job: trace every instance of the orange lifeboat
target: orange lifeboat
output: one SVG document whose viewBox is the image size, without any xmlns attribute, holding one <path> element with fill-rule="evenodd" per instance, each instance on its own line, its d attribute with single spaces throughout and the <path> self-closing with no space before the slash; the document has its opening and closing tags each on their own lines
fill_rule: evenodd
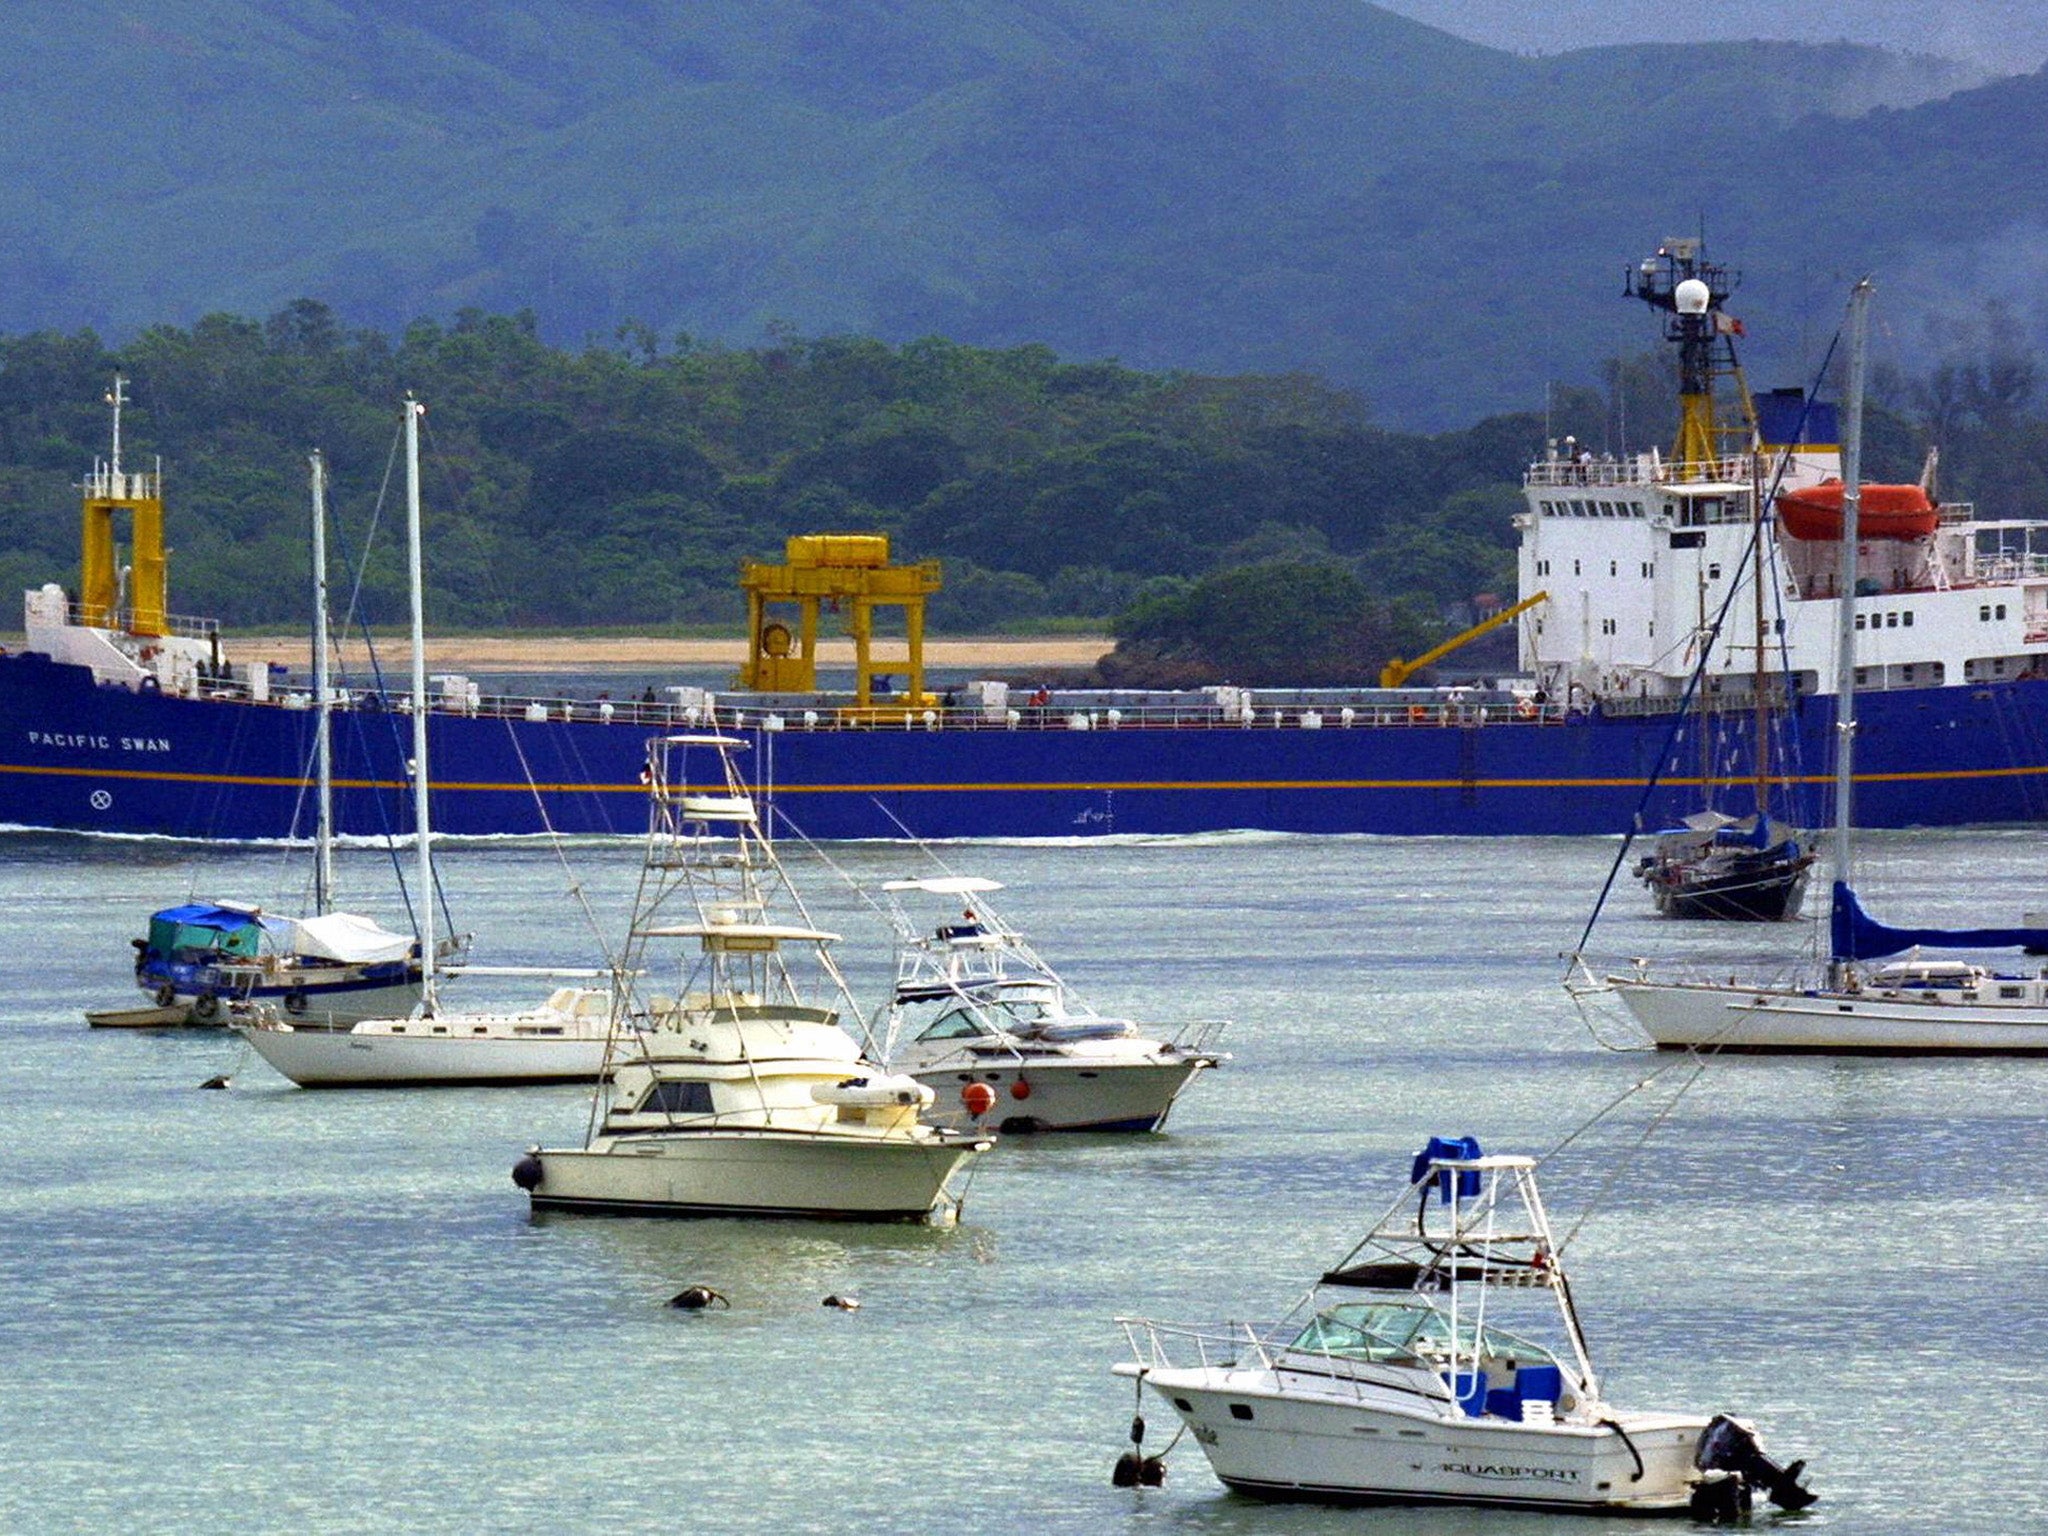
<svg viewBox="0 0 2048 1536">
<path fill-rule="evenodd" d="M 1860 489 L 1858 525 L 1859 539 L 1913 540 L 1933 534 L 1938 522 L 1938 510 L 1920 485 L 1864 484 Z M 1842 536 L 1844 485 L 1839 479 L 1828 479 L 1820 484 L 1780 495 L 1775 505 L 1785 530 L 1792 538 L 1804 541 L 1839 541 Z"/>
</svg>

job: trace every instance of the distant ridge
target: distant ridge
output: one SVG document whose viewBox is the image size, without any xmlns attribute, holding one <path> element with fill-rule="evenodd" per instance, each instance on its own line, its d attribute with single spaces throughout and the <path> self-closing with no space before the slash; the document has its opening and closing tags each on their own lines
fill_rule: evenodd
<svg viewBox="0 0 2048 1536">
<path fill-rule="evenodd" d="M 11 106 L 0 158 L 14 193 L 0 220 L 0 329 L 96 327 L 112 337 L 221 310 L 261 316 L 302 295 L 325 299 L 349 322 L 394 330 L 419 315 L 532 308 L 549 338 L 608 337 L 624 321 L 747 344 L 778 322 L 806 333 L 943 334 L 979 346 L 1041 341 L 1066 356 L 1213 372 L 1310 371 L 1362 387 L 1388 424 L 1443 428 L 1539 401 L 1546 378 L 1589 379 L 1600 358 L 1648 345 L 1647 318 L 1616 301 L 1620 269 L 1661 236 L 1706 225 L 1719 253 L 1742 266 L 1759 372 L 1800 376 L 1802 332 L 1831 329 L 1848 273 L 1889 272 L 1892 324 L 1963 308 L 2003 286 L 1999 258 L 2017 233 L 2042 227 L 2048 75 L 1981 82 L 1963 67 L 1843 45 L 1735 44 L 1602 48 L 1532 59 L 1488 49 L 1351 0 L 926 0 L 672 5 L 655 0 L 156 0 L 142 15 L 91 5 L 20 8 L 1 69 Z"/>
</svg>

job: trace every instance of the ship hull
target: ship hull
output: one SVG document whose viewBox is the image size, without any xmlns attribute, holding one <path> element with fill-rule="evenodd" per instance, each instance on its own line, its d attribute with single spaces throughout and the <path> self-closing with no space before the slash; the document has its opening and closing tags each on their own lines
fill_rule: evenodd
<svg viewBox="0 0 2048 1536">
<path fill-rule="evenodd" d="M 1337 1399 L 1278 1384 L 1270 1371 L 1216 1368 L 1152 1371 L 1144 1382 L 1179 1411 L 1222 1483 L 1240 1492 L 1268 1500 L 1362 1504 L 1452 1504 L 1576 1512 L 1684 1514 L 1697 1476 L 1692 1457 L 1708 1421 L 1701 1416 L 1632 1414 L 1624 1417 L 1626 1436 L 1605 1425 L 1539 1425 L 1473 1418 L 1446 1419 L 1377 1403 L 1369 1392 Z"/>
<path fill-rule="evenodd" d="M 1977 1002 L 1926 1000 L 1908 993 L 1850 995 L 1827 991 L 1742 990 L 1709 984 L 1653 983 L 1615 978 L 1613 988 L 1646 1033 L 1662 1049 L 1710 1049 L 1723 1052 L 1918 1055 L 2048 1055 L 2048 1008 Z"/>
<path fill-rule="evenodd" d="M 720 716 L 718 729 L 750 740 L 747 772 L 778 823 L 817 838 L 1061 837 L 1259 829 L 1282 832 L 1423 835 L 1609 835 L 1633 823 L 1656 826 L 1698 804 L 1699 779 L 1673 775 L 1645 802 L 1644 781 L 1669 754 L 1670 716 L 1535 721 L 1302 725 L 1298 720 L 1070 729 L 1054 724 L 917 723 L 861 729 L 769 729 Z M 308 836 L 312 711 L 231 699 L 191 699 L 94 684 L 89 671 L 28 655 L 0 657 L 0 822 L 36 827 L 216 839 Z M 2048 680 L 1889 691 L 1860 700 L 1856 820 L 1867 827 L 2022 822 L 2048 817 Z M 432 825 L 447 835 L 642 832 L 645 739 L 685 721 L 436 714 L 431 718 Z M 336 826 L 367 837 L 411 830 L 404 770 L 411 724 L 405 715 L 353 708 L 336 714 Z M 1823 820 L 1832 702 L 1808 698 L 1790 713 L 1798 739 L 1794 818 Z"/>
<path fill-rule="evenodd" d="M 453 1086 L 520 1085 L 595 1081 L 604 1073 L 608 1043 L 606 1037 L 558 1039 L 361 1034 L 346 1030 L 300 1029 L 242 1026 L 238 1032 L 275 1071 L 302 1087 Z"/>
<path fill-rule="evenodd" d="M 996 1097 L 996 1106 L 985 1118 L 1004 1134 L 1064 1131 L 1151 1133 L 1160 1129 L 1178 1096 L 1197 1073 L 1214 1064 L 1214 1057 L 1187 1057 L 1145 1061 L 1106 1061 L 1077 1058 L 1019 1061 L 994 1055 L 966 1069 L 957 1064 L 904 1065 L 905 1073 L 934 1090 L 940 1103 L 951 1106 L 969 1082 L 983 1082 Z"/>
<path fill-rule="evenodd" d="M 734 1129 L 599 1140 L 592 1148 L 536 1151 L 541 1177 L 529 1190 L 533 1208 L 630 1215 L 737 1216 L 883 1221 L 927 1221 L 940 1209 L 957 1168 L 987 1143 Z"/>
</svg>

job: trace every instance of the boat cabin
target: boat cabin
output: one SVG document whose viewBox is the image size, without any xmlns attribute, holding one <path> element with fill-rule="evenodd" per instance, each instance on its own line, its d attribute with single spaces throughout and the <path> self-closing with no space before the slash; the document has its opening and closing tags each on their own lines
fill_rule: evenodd
<svg viewBox="0 0 2048 1536">
<path fill-rule="evenodd" d="M 1339 1303 L 1320 1310 L 1274 1360 L 1279 1370 L 1300 1366 L 1300 1356 L 1314 1356 L 1320 1362 L 1348 1362 L 1426 1370 L 1451 1395 L 1450 1361 L 1458 1361 L 1454 1394 L 1460 1411 L 1467 1417 L 1491 1416 L 1523 1422 L 1575 1408 L 1582 1393 L 1576 1376 L 1554 1352 L 1533 1341 L 1492 1326 L 1477 1326 L 1468 1318 L 1454 1319 L 1422 1298 L 1389 1299 Z"/>
</svg>

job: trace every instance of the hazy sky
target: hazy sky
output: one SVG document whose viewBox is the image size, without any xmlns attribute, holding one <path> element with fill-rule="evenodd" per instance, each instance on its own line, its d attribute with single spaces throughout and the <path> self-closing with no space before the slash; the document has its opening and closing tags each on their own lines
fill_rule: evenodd
<svg viewBox="0 0 2048 1536">
<path fill-rule="evenodd" d="M 1755 0 L 1711 0 L 1703 4 L 1675 5 L 1668 0 L 1376 0 L 1384 7 L 1475 41 L 1519 52 L 1556 52 L 1597 44 L 1654 41 L 1682 42 L 1749 38 L 1819 41 L 1847 39 L 1909 53 L 1929 53 L 1980 64 L 2001 73 L 2030 73 L 2048 59 L 2048 0 Z"/>
</svg>

